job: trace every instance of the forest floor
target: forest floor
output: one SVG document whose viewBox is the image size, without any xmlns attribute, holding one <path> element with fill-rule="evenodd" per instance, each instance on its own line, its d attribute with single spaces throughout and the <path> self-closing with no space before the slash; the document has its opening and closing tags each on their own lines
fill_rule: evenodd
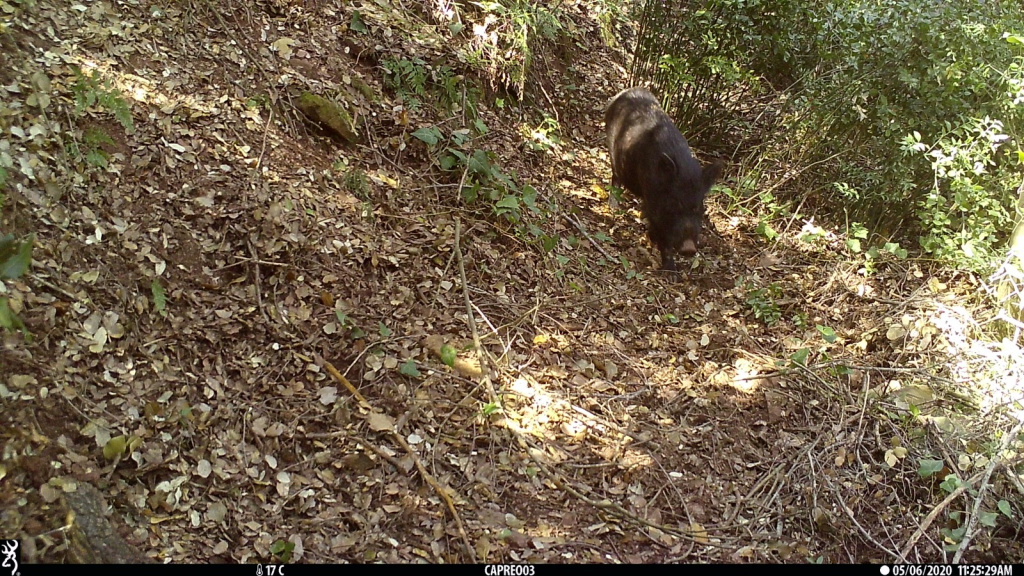
<svg viewBox="0 0 1024 576">
<path fill-rule="evenodd" d="M 700 254 L 678 277 L 660 272 L 633 198 L 610 204 L 602 110 L 626 78 L 623 54 L 602 30 L 600 2 L 561 1 L 561 40 L 536 39 L 521 104 L 499 70 L 489 76 L 465 54 L 486 53 L 502 24 L 468 12 L 460 35 L 437 14 L 396 1 L 235 2 L 6 2 L 0 17 L 0 160 L 9 159 L 0 231 L 36 235 L 31 273 L 5 284 L 4 292 L 33 336 L 7 332 L 0 353 L 1 535 L 22 539 L 26 561 L 66 562 L 61 496 L 83 482 L 96 486 L 111 506 L 114 528 L 156 562 L 836 562 L 947 561 L 957 547 L 956 514 L 1022 500 L 1019 478 L 976 444 L 975 420 L 1005 423 L 1013 398 L 967 385 L 962 372 L 974 356 L 967 336 L 977 279 L 910 258 L 852 259 L 842 238 L 799 217 L 786 218 L 772 242 L 757 233 L 757 201 L 718 192 L 707 203 L 714 228 Z M 1024 554 L 1019 522 L 998 514 L 990 529 L 971 533 L 965 561 L 1020 561 Z M 357 143 L 330 136 L 295 111 L 303 90 L 343 102 L 356 118 Z M 985 489 L 951 494 L 939 484 L 947 474 L 990 481 Z M 441 169 L 446 145 L 467 153 L 469 169 Z M 464 201 L 460 184 L 505 197 Z M 433 125 L 441 147 L 413 134 Z M 477 354 L 470 317 L 489 362 Z M 484 93 L 464 90 L 471 75 Z"/>
</svg>

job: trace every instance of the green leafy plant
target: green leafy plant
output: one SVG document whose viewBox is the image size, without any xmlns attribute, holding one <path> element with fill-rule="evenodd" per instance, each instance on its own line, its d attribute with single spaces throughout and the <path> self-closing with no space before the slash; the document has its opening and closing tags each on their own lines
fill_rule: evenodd
<svg viewBox="0 0 1024 576">
<path fill-rule="evenodd" d="M 431 80 L 439 105 L 446 111 L 450 111 L 461 99 L 462 88 L 466 85 L 466 78 L 460 75 L 456 75 L 454 69 L 446 65 L 441 65 L 431 70 Z M 469 109 L 470 117 L 476 117 L 475 104 L 477 93 L 476 89 L 467 89 L 467 95 L 466 102 Z"/>
<path fill-rule="evenodd" d="M 348 331 L 349 337 L 355 340 L 365 338 L 366 334 L 360 327 L 356 325 L 352 318 L 339 310 L 335 310 L 335 315 L 341 328 Z"/>
<path fill-rule="evenodd" d="M 857 254 L 863 251 L 862 241 L 867 239 L 869 235 L 869 232 L 867 228 L 858 222 L 851 222 L 848 227 L 846 245 L 851 252 Z"/>
<path fill-rule="evenodd" d="M 755 229 L 755 233 L 769 241 L 773 241 L 780 235 L 771 224 L 778 216 L 787 212 L 778 199 L 774 194 L 768 191 L 765 191 L 758 194 L 757 208 L 760 214 L 758 220 L 758 224 Z"/>
<path fill-rule="evenodd" d="M 457 351 L 452 347 L 446 344 L 442 346 L 441 351 L 440 358 L 444 364 L 450 367 L 454 367 L 455 361 L 457 358 Z"/>
<path fill-rule="evenodd" d="M 17 278 L 23 275 L 28 269 L 31 263 L 31 253 L 35 237 L 31 236 L 23 241 L 18 241 L 14 235 L 8 234 L 0 237 L 0 280 Z"/>
<path fill-rule="evenodd" d="M 294 550 L 295 545 L 293 542 L 278 539 L 270 546 L 269 550 L 274 556 L 276 560 L 281 563 L 286 563 L 290 561 Z"/>
<path fill-rule="evenodd" d="M 101 129 L 94 127 L 90 127 L 83 132 L 82 143 L 86 162 L 98 168 L 105 168 L 108 164 L 109 155 L 104 148 L 104 146 L 113 145 L 114 141 L 108 134 Z"/>
<path fill-rule="evenodd" d="M 127 133 L 134 133 L 134 126 L 129 104 L 118 90 L 114 88 L 109 79 L 104 79 L 97 70 L 87 73 L 76 67 L 74 70 L 75 82 L 70 88 L 75 102 L 74 112 L 76 117 L 81 117 L 88 110 L 110 113 Z M 101 127 L 94 125 L 86 127 L 78 136 L 73 132 L 68 132 L 65 150 L 70 158 L 83 160 L 85 164 L 94 168 L 107 168 L 109 160 L 108 148 L 116 144 L 113 137 Z"/>
<path fill-rule="evenodd" d="M 80 114 L 87 109 L 95 106 L 112 114 L 116 120 L 120 123 L 126 132 L 130 133 L 134 132 L 134 126 L 129 105 L 118 90 L 114 88 L 109 80 L 103 79 L 97 71 L 87 74 L 76 67 L 74 71 L 76 80 L 72 87 L 72 91 L 76 105 L 76 113 Z"/>
<path fill-rule="evenodd" d="M 546 116 L 536 127 L 523 127 L 522 132 L 527 149 L 539 152 L 548 152 L 557 149 L 561 143 L 561 139 L 559 135 L 561 130 L 560 126 L 556 119 Z"/>
<path fill-rule="evenodd" d="M 369 185 L 365 171 L 357 167 L 352 167 L 345 171 L 342 178 L 342 183 L 345 189 L 354 196 L 362 200 L 369 200 Z"/>
<path fill-rule="evenodd" d="M 918 474 L 923 478 L 927 478 L 939 473 L 945 466 L 943 460 L 933 459 L 921 459 L 919 462 Z"/>
<path fill-rule="evenodd" d="M 924 232 L 919 242 L 925 251 L 960 266 L 978 270 L 988 270 L 999 257 L 1009 231 L 1005 223 L 1013 221 L 1010 211 L 1016 200 L 1019 178 L 1004 173 L 1011 168 L 1002 167 L 997 159 L 1002 145 L 1010 140 L 1001 121 L 985 117 L 954 128 L 932 145 L 925 144 L 917 130 L 903 139 L 903 150 L 909 155 L 919 154 L 929 160 L 934 175 L 932 187 L 918 200 L 917 215 Z"/>
<path fill-rule="evenodd" d="M 260 109 L 270 109 L 270 99 L 268 95 L 264 93 L 260 93 L 247 99 L 245 103 L 246 108 L 254 109 L 252 108 Z"/>
<path fill-rule="evenodd" d="M 606 189 L 610 197 L 614 199 L 617 202 L 621 204 L 624 198 L 624 190 L 619 186 L 607 186 Z"/>
<path fill-rule="evenodd" d="M 799 349 L 790 356 L 790 360 L 793 365 L 798 366 L 806 366 L 807 362 L 810 352 L 809 348 L 804 347 Z"/>
<path fill-rule="evenodd" d="M 751 284 L 747 283 L 746 288 L 747 289 L 745 302 L 751 310 L 755 318 L 770 326 L 776 323 L 781 317 L 781 312 L 775 301 L 781 296 L 781 288 L 777 283 L 773 283 L 766 287 L 758 288 L 754 288 Z"/>
<path fill-rule="evenodd" d="M 496 155 L 483 149 L 468 147 L 470 138 L 468 129 L 455 130 L 446 136 L 438 126 L 425 126 L 411 133 L 413 137 L 425 143 L 432 152 L 432 158 L 441 170 L 466 175 L 460 193 L 463 200 L 469 204 L 481 199 L 490 201 L 495 214 L 514 224 L 522 223 L 524 212 L 540 215 L 546 211 L 537 202 L 537 189 L 528 184 L 519 185 L 514 175 L 507 174 L 496 162 Z M 524 233 L 528 234 L 529 228 Z"/>
<path fill-rule="evenodd" d="M 428 100 L 447 112 L 462 102 L 463 91 L 465 88 L 468 117 L 476 118 L 476 102 L 479 92 L 476 88 L 467 85 L 465 76 L 457 75 L 451 65 L 432 65 L 419 58 L 389 58 L 383 60 L 381 64 L 385 71 L 385 84 L 394 91 L 410 110 L 415 110 Z"/>
<path fill-rule="evenodd" d="M 908 255 L 907 251 L 894 242 L 887 242 L 880 246 L 873 246 L 867 249 L 862 255 L 864 259 L 863 262 L 862 274 L 870 275 L 876 272 L 879 262 L 883 262 L 888 258 L 893 258 L 901 260 L 906 259 Z"/>
<path fill-rule="evenodd" d="M 0 281 L 19 278 L 28 271 L 31 264 L 31 253 L 35 237 L 30 235 L 27 239 L 19 241 L 14 235 L 8 234 L 0 237 Z M 15 312 L 11 308 L 7 297 L 0 297 L 0 328 L 9 331 L 20 330 L 24 336 L 29 337 L 27 328 Z"/>
<path fill-rule="evenodd" d="M 806 312 L 796 312 L 792 318 L 793 325 L 799 328 L 803 328 L 807 326 L 808 322 L 808 316 Z"/>
<path fill-rule="evenodd" d="M 625 255 L 621 254 L 619 256 L 619 262 L 623 269 L 626 274 L 627 279 L 632 279 L 640 276 L 635 267 L 626 257 Z"/>
<path fill-rule="evenodd" d="M 353 31 L 364 35 L 369 33 L 369 29 L 366 25 L 361 12 L 358 10 L 354 10 L 352 16 L 349 26 Z"/>
<path fill-rule="evenodd" d="M 761 219 L 755 229 L 755 233 L 770 241 L 775 240 L 779 234 L 766 219 Z"/>
<path fill-rule="evenodd" d="M 399 369 L 400 373 L 406 376 L 417 378 L 421 377 L 421 373 L 418 368 L 415 362 L 411 359 L 410 359 L 400 365 Z"/>
<path fill-rule="evenodd" d="M 403 59 L 386 59 L 381 62 L 386 73 L 385 80 L 386 85 L 395 90 L 397 96 L 404 101 L 409 108 L 415 110 L 421 105 L 421 99 L 426 97 L 426 87 L 428 76 L 425 62 L 419 58 Z"/>
<path fill-rule="evenodd" d="M 670 113 L 698 147 L 757 142 L 743 165 L 789 167 L 782 171 L 764 170 L 763 179 L 776 178 L 769 188 L 776 195 L 797 195 L 861 225 L 872 234 L 850 233 L 849 250 L 859 253 L 869 249 L 866 240 L 873 234 L 892 239 L 896 233 L 919 238 L 923 251 L 957 266 L 978 270 L 990 270 L 1012 229 L 1021 158 L 1016 156 L 1024 126 L 1024 39 L 1018 32 L 1021 27 L 1019 4 L 1009 0 L 961 3 L 908 0 L 888 2 L 728 0 L 646 0 L 637 4 L 641 33 L 633 59 L 632 82 L 651 81 Z M 773 100 L 772 113 L 751 120 L 745 103 L 762 96 Z M 774 212 L 762 193 L 760 234 L 773 239 Z M 754 194 L 751 189 L 741 187 L 741 195 Z M 747 50 L 751 45 L 764 46 L 764 50 Z"/>
<path fill-rule="evenodd" d="M 527 225 L 527 229 L 530 235 L 540 243 L 542 249 L 545 253 L 549 253 L 557 247 L 560 238 L 549 234 L 537 225 L 531 223 Z M 607 237 L 601 240 L 603 241 L 607 241 Z"/>
<path fill-rule="evenodd" d="M 836 335 L 834 330 L 830 327 L 822 325 L 817 325 L 816 329 L 825 341 L 830 344 L 834 343 L 837 339 L 837 335 Z"/>
<path fill-rule="evenodd" d="M 435 148 L 440 143 L 445 140 L 445 136 L 437 126 L 432 125 L 430 126 L 423 127 L 411 133 L 412 136 L 424 142 L 431 148 Z"/>
<path fill-rule="evenodd" d="M 158 279 L 154 279 L 151 283 L 150 289 L 155 310 L 163 317 L 167 316 L 166 306 L 167 296 L 164 288 Z"/>
</svg>

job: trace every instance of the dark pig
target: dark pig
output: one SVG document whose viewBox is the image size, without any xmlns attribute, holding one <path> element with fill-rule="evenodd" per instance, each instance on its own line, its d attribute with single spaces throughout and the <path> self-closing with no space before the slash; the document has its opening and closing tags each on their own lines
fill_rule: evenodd
<svg viewBox="0 0 1024 576">
<path fill-rule="evenodd" d="M 704 210 L 704 197 L 721 173 L 723 166 L 720 160 L 703 168 L 693 156 L 686 140 L 649 91 L 642 88 L 629 88 L 616 95 L 608 105 L 605 117 L 613 175 L 612 184 L 621 186 L 642 199 L 642 211 L 648 223 L 648 236 L 661 255 L 662 269 L 675 270 L 675 255 L 693 256 L 698 250 Z"/>
</svg>

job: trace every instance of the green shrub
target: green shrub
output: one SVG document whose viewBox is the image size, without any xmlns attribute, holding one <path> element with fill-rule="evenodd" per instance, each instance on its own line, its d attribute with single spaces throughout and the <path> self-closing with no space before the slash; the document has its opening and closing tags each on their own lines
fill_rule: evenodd
<svg viewBox="0 0 1024 576">
<path fill-rule="evenodd" d="M 920 244 L 925 251 L 961 266 L 977 270 L 988 270 L 999 258 L 1010 230 L 1008 226 L 1014 221 L 1010 211 L 1016 200 L 1016 178 L 1006 172 L 1011 169 L 996 162 L 1001 147 L 1009 138 L 1003 131 L 1003 125 L 999 120 L 985 119 L 972 121 L 951 131 L 932 146 L 925 145 L 917 131 L 904 139 L 903 146 L 907 154 L 930 161 L 934 175 L 932 187 L 917 199 L 916 214 L 922 229 Z"/>
<path fill-rule="evenodd" d="M 496 214 L 515 224 L 521 223 L 524 210 L 539 214 L 544 210 L 536 203 L 537 191 L 529 184 L 519 185 L 514 174 L 507 174 L 496 162 L 497 156 L 491 152 L 470 146 L 468 129 L 455 130 L 447 136 L 436 126 L 429 126 L 417 130 L 411 134 L 426 144 L 431 152 L 433 160 L 442 171 L 465 174 L 460 191 L 461 199 L 469 204 L 483 198 L 490 201 Z"/>
<path fill-rule="evenodd" d="M 751 165 L 776 167 L 776 174 L 762 170 L 762 177 L 778 179 L 770 187 L 778 197 L 804 204 L 807 194 L 821 195 L 805 204 L 831 213 L 835 222 L 860 222 L 870 233 L 857 239 L 885 242 L 896 236 L 916 238 L 924 251 L 952 263 L 979 269 L 991 267 L 1013 226 L 1021 160 L 1016 154 L 1024 125 L 1024 39 L 1008 32 L 1024 29 L 1024 15 L 1017 1 L 1001 0 L 959 3 L 928 0 L 895 0 L 890 2 L 781 0 L 647 0 L 637 14 L 642 29 L 632 68 L 633 82 L 652 81 L 681 128 L 699 148 L 740 149 Z"/>
<path fill-rule="evenodd" d="M 534 0 L 481 0 L 471 3 L 475 8 L 484 12 L 485 33 L 476 34 L 470 47 L 462 56 L 465 61 L 481 71 L 495 83 L 502 82 L 515 94 L 522 96 L 528 72 L 532 62 L 536 44 L 541 41 L 552 41 L 558 38 L 562 31 L 562 26 L 558 11 L 561 1 L 550 7 Z"/>
<path fill-rule="evenodd" d="M 454 69 L 447 65 L 432 66 L 419 58 L 383 59 L 382 64 L 386 74 L 384 83 L 392 89 L 408 108 L 415 110 L 425 102 L 434 104 L 446 111 L 450 111 L 463 100 L 462 95 L 465 78 L 456 74 Z M 471 116 L 475 116 L 475 102 L 480 92 L 474 88 L 467 89 L 466 105 Z"/>
<path fill-rule="evenodd" d="M 118 90 L 112 86 L 109 80 L 105 80 L 95 71 L 88 74 L 84 73 L 79 69 L 75 68 L 76 81 L 72 88 L 76 106 L 76 113 L 81 114 L 88 108 L 95 106 L 112 114 L 116 120 L 120 123 L 126 132 L 131 133 L 135 131 L 129 105 Z"/>
</svg>

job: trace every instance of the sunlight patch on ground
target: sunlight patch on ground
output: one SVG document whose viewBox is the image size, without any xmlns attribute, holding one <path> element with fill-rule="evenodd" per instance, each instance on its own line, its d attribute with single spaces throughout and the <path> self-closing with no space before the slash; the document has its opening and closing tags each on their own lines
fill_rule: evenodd
<svg viewBox="0 0 1024 576">
<path fill-rule="evenodd" d="M 436 17 L 446 22 L 452 21 L 457 15 L 457 14 L 453 5 L 454 0 L 433 0 L 433 12 Z"/>
<path fill-rule="evenodd" d="M 568 407 L 542 389 L 540 385 L 533 380 L 520 377 L 511 384 L 511 392 L 518 396 L 515 409 L 518 413 L 518 423 L 522 431 L 542 438 L 547 436 L 552 423 L 561 419 L 560 413 L 568 412 Z M 570 428 L 566 433 L 572 436 L 586 431 L 584 426 Z"/>
<path fill-rule="evenodd" d="M 616 459 L 617 463 L 624 468 L 643 467 L 650 467 L 654 465 L 654 460 L 650 453 L 637 450 L 626 450 L 621 456 Z"/>
<path fill-rule="evenodd" d="M 559 187 L 563 193 L 572 196 L 581 198 L 602 200 L 607 198 L 607 194 L 602 194 L 603 190 L 599 184 L 594 184 L 588 189 L 581 188 L 573 182 L 564 180 L 559 183 Z"/>
<path fill-rule="evenodd" d="M 88 77 L 96 77 L 100 82 L 124 96 L 142 104 L 159 108 L 163 114 L 175 114 L 190 118 L 214 116 L 220 113 L 219 105 L 235 110 L 239 116 L 245 119 L 247 129 L 262 133 L 266 128 L 266 120 L 261 115 L 262 107 L 258 105 L 251 105 L 225 95 L 213 100 L 204 100 L 200 97 L 183 93 L 178 95 L 170 88 L 173 97 L 168 95 L 168 85 L 174 83 L 172 79 L 161 84 L 137 75 L 120 72 L 112 67 L 110 63 L 100 62 L 81 57 L 78 63 L 84 75 Z M 252 165 L 258 161 L 250 147 L 231 142 L 231 149 L 241 162 Z M 265 174 L 271 182 L 276 181 L 276 175 Z"/>
<path fill-rule="evenodd" d="M 1024 418 L 1024 411 L 1019 407 L 1024 401 L 1024 351 L 1012 340 L 994 341 L 977 337 L 978 323 L 970 311 L 961 306 L 939 306 L 930 320 L 949 344 L 950 368 L 956 381 L 964 384 L 979 403 L 980 410 L 984 413 L 1003 407 L 1009 408 L 1018 418 Z"/>
<path fill-rule="evenodd" d="M 744 358 L 739 358 L 734 362 L 735 374 L 732 378 L 730 384 L 735 390 L 748 394 L 753 394 L 757 391 L 764 379 L 759 376 L 760 368 L 750 361 Z"/>
<path fill-rule="evenodd" d="M 82 58 L 79 64 L 83 72 L 88 76 L 96 74 L 104 81 L 109 81 L 112 88 L 138 102 L 152 105 L 158 107 L 164 112 L 168 112 L 179 106 L 185 106 L 194 113 L 209 114 L 214 114 L 218 111 L 215 107 L 201 101 L 193 96 L 181 95 L 171 99 L 154 81 L 132 74 L 123 73 L 114 69 L 108 64 Z"/>
<path fill-rule="evenodd" d="M 529 147 L 534 150 L 545 152 L 560 149 L 560 143 L 556 135 L 557 123 L 547 120 L 536 126 L 532 126 L 524 123 L 519 126 L 520 135 L 527 141 Z"/>
<path fill-rule="evenodd" d="M 827 230 L 819 226 L 814 223 L 814 217 L 804 222 L 799 237 L 804 238 L 814 238 L 818 237 L 833 241 L 839 237 L 834 232 Z"/>
<path fill-rule="evenodd" d="M 496 31 L 492 30 L 488 30 L 488 27 L 497 22 L 497 17 L 492 14 L 488 14 L 485 18 L 483 24 L 475 23 L 472 25 L 474 35 L 479 38 L 481 42 L 494 48 L 496 48 L 498 44 L 498 36 Z"/>
<path fill-rule="evenodd" d="M 574 443 L 583 442 L 590 436 L 603 437 L 611 431 L 605 422 L 589 411 L 545 391 L 543 385 L 528 377 L 520 377 L 511 384 L 510 389 L 516 399 L 507 406 L 514 407 L 516 427 L 524 433 L 530 434 L 538 438 L 549 438 L 555 433 Z"/>
<path fill-rule="evenodd" d="M 554 402 L 552 397 L 533 385 L 524 378 L 518 378 L 512 383 L 511 391 L 532 402 L 532 407 L 536 409 L 544 409 L 550 406 Z"/>
</svg>

